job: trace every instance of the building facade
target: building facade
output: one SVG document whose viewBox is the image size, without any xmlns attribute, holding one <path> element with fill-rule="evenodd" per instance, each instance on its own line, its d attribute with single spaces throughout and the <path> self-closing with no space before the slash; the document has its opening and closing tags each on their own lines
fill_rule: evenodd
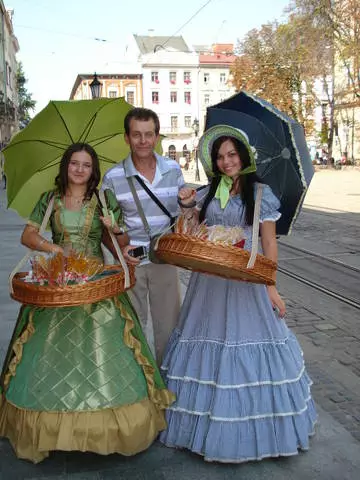
<svg viewBox="0 0 360 480">
<path fill-rule="evenodd" d="M 190 50 L 182 37 L 143 36 L 133 35 L 138 51 L 138 60 L 141 64 L 143 77 L 144 107 L 154 110 L 160 118 L 161 134 L 165 136 L 162 143 L 164 154 L 174 158 L 186 157 L 194 148 L 194 121 L 199 118 L 199 71 L 198 54 Z"/>
<path fill-rule="evenodd" d="M 18 117 L 17 113 L 18 109 L 17 70 L 18 66 L 17 62 L 16 55 L 19 50 L 19 46 L 18 41 L 14 33 L 12 22 L 13 10 L 6 10 L 2 0 L 0 0 L 0 67 L 0 141 L 2 144 L 7 143 L 18 129 Z"/>
<path fill-rule="evenodd" d="M 97 78 L 102 83 L 100 93 L 101 97 L 113 98 L 124 97 L 126 101 L 134 106 L 139 107 L 143 106 L 142 75 L 137 73 L 133 74 L 125 74 L 118 73 L 114 74 L 97 74 Z M 78 100 L 91 99 L 92 97 L 90 85 L 94 78 L 94 74 L 79 74 L 76 79 L 70 95 L 70 100 Z"/>
<path fill-rule="evenodd" d="M 195 47 L 199 54 L 199 107 L 200 135 L 205 127 L 206 113 L 207 108 L 220 102 L 231 96 L 235 93 L 235 89 L 232 84 L 232 79 L 230 73 L 230 69 L 236 58 L 233 53 L 233 44 L 214 44 L 210 47 Z"/>
</svg>

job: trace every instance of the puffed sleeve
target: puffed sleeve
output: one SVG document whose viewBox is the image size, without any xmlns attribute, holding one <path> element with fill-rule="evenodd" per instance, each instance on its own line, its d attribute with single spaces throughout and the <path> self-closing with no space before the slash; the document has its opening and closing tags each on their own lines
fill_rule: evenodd
<svg viewBox="0 0 360 480">
<path fill-rule="evenodd" d="M 275 222 L 281 217 L 281 213 L 278 211 L 280 207 L 280 202 L 276 196 L 273 193 L 271 189 L 268 185 L 264 185 L 263 188 L 262 198 L 260 210 L 260 222 L 271 221 Z"/>
<path fill-rule="evenodd" d="M 108 189 L 107 188 L 104 192 L 108 209 L 112 211 L 114 215 L 114 219 L 116 223 L 117 223 L 119 227 L 125 229 L 125 226 L 123 217 L 123 213 L 118 203 L 115 195 L 112 190 Z"/>
<path fill-rule="evenodd" d="M 27 224 L 35 227 L 40 228 L 42 222 L 44 217 L 51 198 L 55 192 L 53 191 L 43 192 L 28 219 Z"/>
</svg>

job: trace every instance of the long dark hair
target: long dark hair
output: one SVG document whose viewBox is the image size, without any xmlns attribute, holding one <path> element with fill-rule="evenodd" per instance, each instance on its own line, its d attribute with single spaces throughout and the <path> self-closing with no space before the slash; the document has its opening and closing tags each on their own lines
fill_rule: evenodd
<svg viewBox="0 0 360 480">
<path fill-rule="evenodd" d="M 88 181 L 85 195 L 85 199 L 89 200 L 95 192 L 101 177 L 99 161 L 97 154 L 93 148 L 88 143 L 74 143 L 67 148 L 62 157 L 60 162 L 59 173 L 55 179 L 55 184 L 61 195 L 65 195 L 68 185 L 68 168 L 72 155 L 77 152 L 84 151 L 88 153 L 92 160 L 92 173 Z"/>
<path fill-rule="evenodd" d="M 251 162 L 249 152 L 246 146 L 239 139 L 229 136 L 221 136 L 214 141 L 211 152 L 212 168 L 214 176 L 211 181 L 208 193 L 206 197 L 199 215 L 199 221 L 202 222 L 205 218 L 207 208 L 214 196 L 221 179 L 221 173 L 217 164 L 217 160 L 220 147 L 225 141 L 229 140 L 233 143 L 235 148 L 241 159 L 242 169 L 250 166 Z M 244 175 L 240 175 L 237 180 L 240 195 L 245 205 L 245 221 L 246 225 L 252 225 L 253 221 L 255 200 L 254 199 L 254 182 L 261 182 L 255 173 L 252 173 Z"/>
</svg>

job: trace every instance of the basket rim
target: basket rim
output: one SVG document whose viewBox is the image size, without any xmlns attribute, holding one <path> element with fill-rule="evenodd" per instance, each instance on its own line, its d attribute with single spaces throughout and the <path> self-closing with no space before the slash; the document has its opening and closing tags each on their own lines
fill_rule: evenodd
<svg viewBox="0 0 360 480">
<path fill-rule="evenodd" d="M 163 236 L 159 239 L 159 245 L 162 240 L 183 241 L 189 242 L 195 244 L 201 244 L 215 250 L 226 253 L 231 253 L 239 257 L 250 256 L 250 251 L 230 245 L 229 246 L 218 243 L 213 242 L 188 235 L 180 233 L 170 233 Z M 262 263 L 268 264 L 269 267 L 276 268 L 278 263 L 259 253 L 256 255 L 261 259 Z M 189 255 L 196 257 L 196 255 Z"/>
<path fill-rule="evenodd" d="M 97 282 L 101 282 L 106 279 L 110 279 L 114 276 L 120 276 L 124 275 L 121 265 L 106 265 L 103 270 L 119 270 L 111 276 L 105 276 L 102 278 L 98 278 L 95 280 L 90 279 L 87 283 L 82 283 L 68 284 L 63 286 L 59 285 L 42 285 L 38 283 L 29 282 L 25 282 L 22 280 L 29 272 L 24 271 L 16 273 L 13 279 L 13 285 L 21 285 L 29 289 L 43 289 L 48 292 L 56 292 L 60 291 L 65 293 L 67 291 L 71 291 L 77 288 L 82 287 L 83 290 L 87 285 L 92 288 L 96 285 Z"/>
</svg>

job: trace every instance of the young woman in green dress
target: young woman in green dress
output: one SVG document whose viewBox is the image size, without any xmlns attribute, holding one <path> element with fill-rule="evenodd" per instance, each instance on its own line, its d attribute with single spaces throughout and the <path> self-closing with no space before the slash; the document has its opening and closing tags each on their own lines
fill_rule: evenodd
<svg viewBox="0 0 360 480">
<path fill-rule="evenodd" d="M 46 308 L 23 305 L 3 369 L 0 417 L 0 435 L 9 439 L 18 457 L 30 460 L 36 463 L 46 458 L 51 450 L 67 450 L 90 451 L 105 455 L 116 452 L 125 455 L 132 455 L 147 448 L 166 426 L 163 411 L 173 402 L 173 396 L 165 387 L 141 329 L 135 312 L 125 292 L 113 298 L 74 307 Z M 96 189 L 100 179 L 99 161 L 94 150 L 88 144 L 72 144 L 63 155 L 53 191 L 42 194 L 31 215 L 22 235 L 22 243 L 30 249 L 46 253 L 62 253 L 67 245 L 76 250 L 102 259 L 101 242 L 111 248 L 107 229 L 111 228 L 116 235 L 121 233 L 123 218 L 115 197 L 111 191 L 105 191 L 106 203 L 113 216 L 103 217 Z M 53 243 L 49 242 L 38 233 L 51 197 L 55 202 L 50 218 Z M 127 244 L 127 234 L 118 235 L 120 246 Z"/>
</svg>

